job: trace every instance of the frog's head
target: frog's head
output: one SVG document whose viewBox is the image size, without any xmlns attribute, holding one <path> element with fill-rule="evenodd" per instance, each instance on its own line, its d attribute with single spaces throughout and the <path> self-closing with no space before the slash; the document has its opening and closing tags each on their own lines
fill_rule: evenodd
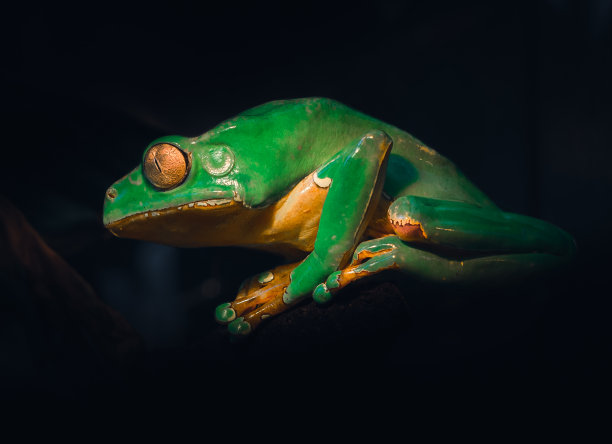
<svg viewBox="0 0 612 444">
<path fill-rule="evenodd" d="M 243 214 L 250 208 L 263 207 L 273 202 L 316 167 L 321 160 L 309 149 L 312 117 L 320 115 L 322 107 L 316 99 L 272 102 L 247 111 L 223 123 L 199 137 L 168 136 L 155 140 L 146 148 L 140 165 L 112 185 L 106 192 L 103 222 L 114 235 L 176 245 L 226 245 L 238 242 L 245 228 L 235 221 L 249 219 Z"/>
<path fill-rule="evenodd" d="M 204 147 L 197 144 L 193 139 L 177 136 L 168 136 L 153 141 L 144 152 L 141 164 L 125 176 L 114 183 L 106 192 L 103 219 L 104 224 L 114 235 L 179 245 L 190 236 L 193 225 L 199 224 L 203 212 L 218 218 L 228 215 L 239 205 L 241 190 L 234 178 L 237 171 L 234 152 L 225 144 L 208 144 Z"/>
</svg>

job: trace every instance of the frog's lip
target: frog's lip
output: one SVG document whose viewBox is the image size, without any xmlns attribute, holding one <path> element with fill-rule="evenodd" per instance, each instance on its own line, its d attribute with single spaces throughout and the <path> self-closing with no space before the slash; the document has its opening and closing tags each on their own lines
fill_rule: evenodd
<svg viewBox="0 0 612 444">
<path fill-rule="evenodd" d="M 112 220 L 104 221 L 104 226 L 117 236 L 119 234 L 114 230 L 121 230 L 123 226 L 135 221 L 144 221 L 151 218 L 184 212 L 200 211 L 213 212 L 220 209 L 224 209 L 239 204 L 235 200 L 228 198 L 216 198 L 212 199 L 200 200 L 186 203 L 179 205 L 140 212 Z"/>
</svg>

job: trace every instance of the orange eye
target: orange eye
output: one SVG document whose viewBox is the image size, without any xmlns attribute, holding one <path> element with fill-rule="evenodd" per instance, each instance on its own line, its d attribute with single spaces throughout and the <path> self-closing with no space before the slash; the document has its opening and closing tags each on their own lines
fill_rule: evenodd
<svg viewBox="0 0 612 444">
<path fill-rule="evenodd" d="M 185 180 L 189 170 L 189 159 L 186 153 L 173 145 L 165 143 L 161 143 L 153 146 L 148 150 L 144 158 L 143 165 L 143 170 L 146 177 L 156 188 L 163 190 L 167 190 L 177 186 Z"/>
</svg>

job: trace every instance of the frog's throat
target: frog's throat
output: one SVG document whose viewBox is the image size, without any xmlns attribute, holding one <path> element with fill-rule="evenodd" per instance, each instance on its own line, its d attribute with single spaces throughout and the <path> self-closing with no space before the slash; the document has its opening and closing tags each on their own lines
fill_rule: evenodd
<svg viewBox="0 0 612 444">
<path fill-rule="evenodd" d="M 175 206 L 140 212 L 114 220 L 105 223 L 105 227 L 113 234 L 118 237 L 122 237 L 130 231 L 128 227 L 141 225 L 159 218 L 161 219 L 182 214 L 186 214 L 193 215 L 202 213 L 219 215 L 220 216 L 234 207 L 239 206 L 239 203 L 232 199 L 224 199 L 217 198 L 190 202 Z"/>
</svg>

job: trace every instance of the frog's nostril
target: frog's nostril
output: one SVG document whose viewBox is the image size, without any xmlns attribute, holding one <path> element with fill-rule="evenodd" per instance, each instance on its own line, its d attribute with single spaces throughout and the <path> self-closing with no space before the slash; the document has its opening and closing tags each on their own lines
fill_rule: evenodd
<svg viewBox="0 0 612 444">
<path fill-rule="evenodd" d="M 118 193 L 116 189 L 111 187 L 106 191 L 106 195 L 107 199 L 111 200 L 111 201 L 115 199 L 117 197 Z"/>
</svg>

